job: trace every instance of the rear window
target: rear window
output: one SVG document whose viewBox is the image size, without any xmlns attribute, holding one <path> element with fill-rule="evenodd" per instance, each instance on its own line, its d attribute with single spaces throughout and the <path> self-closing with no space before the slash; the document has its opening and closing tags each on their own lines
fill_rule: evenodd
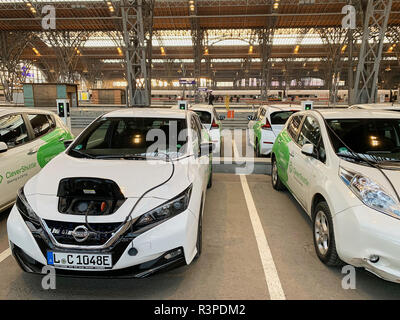
<svg viewBox="0 0 400 320">
<path fill-rule="evenodd" d="M 206 124 L 211 124 L 211 120 L 212 118 L 211 113 L 210 113 L 206 111 L 193 111 L 199 116 L 201 123 Z"/>
<path fill-rule="evenodd" d="M 271 124 L 274 125 L 285 125 L 290 116 L 299 111 L 278 111 L 280 112 L 275 112 L 271 114 L 270 119 L 271 117 Z"/>
</svg>

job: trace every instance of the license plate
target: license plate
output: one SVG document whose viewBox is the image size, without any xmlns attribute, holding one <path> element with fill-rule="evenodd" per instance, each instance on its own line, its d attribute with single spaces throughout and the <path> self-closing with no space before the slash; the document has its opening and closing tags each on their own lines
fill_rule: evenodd
<svg viewBox="0 0 400 320">
<path fill-rule="evenodd" d="M 71 253 L 57 252 L 53 252 L 47 251 L 47 259 L 48 265 L 51 265 L 55 267 L 62 268 L 85 269 L 108 269 L 112 268 L 112 258 L 110 254 L 101 254 Z"/>
</svg>

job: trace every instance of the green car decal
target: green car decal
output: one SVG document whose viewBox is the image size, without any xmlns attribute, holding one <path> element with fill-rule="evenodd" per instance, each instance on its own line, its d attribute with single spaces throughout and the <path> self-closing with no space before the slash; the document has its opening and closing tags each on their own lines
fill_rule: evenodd
<svg viewBox="0 0 400 320">
<path fill-rule="evenodd" d="M 58 128 L 41 138 L 45 143 L 38 151 L 37 156 L 37 160 L 41 169 L 56 156 L 60 153 L 64 151 L 65 149 L 63 142 L 65 140 L 69 140 L 74 138 L 71 133 L 62 129 L 63 128 Z"/>
<path fill-rule="evenodd" d="M 297 170 L 292 161 L 290 161 L 290 153 L 288 144 L 293 140 L 288 134 L 287 130 L 283 130 L 279 136 L 278 134 L 277 141 L 281 143 L 275 143 L 273 147 L 273 152 L 275 155 L 277 163 L 278 173 L 281 180 L 290 191 L 288 184 L 289 172 L 293 176 L 304 185 L 308 187 L 310 183 L 308 179 L 304 177 L 302 173 Z"/>
<path fill-rule="evenodd" d="M 262 121 L 258 121 L 254 124 L 253 128 L 254 134 L 254 144 L 256 148 L 257 146 L 257 141 L 261 141 L 262 137 L 261 127 L 262 125 Z"/>
<path fill-rule="evenodd" d="M 290 153 L 288 145 L 292 140 L 285 128 L 278 136 L 277 141 L 281 143 L 275 143 L 272 151 L 275 155 L 277 163 L 279 177 L 284 184 L 287 185 L 288 179 L 288 171 L 290 163 Z"/>
</svg>

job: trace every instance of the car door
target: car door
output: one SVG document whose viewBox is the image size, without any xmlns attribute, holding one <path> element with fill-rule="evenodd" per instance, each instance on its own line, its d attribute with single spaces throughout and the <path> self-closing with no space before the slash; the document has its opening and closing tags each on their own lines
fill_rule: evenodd
<svg viewBox="0 0 400 320">
<path fill-rule="evenodd" d="M 206 187 L 207 184 L 210 171 L 212 163 L 209 154 L 202 154 L 200 157 L 200 168 L 203 181 Z M 211 143 L 211 139 L 207 129 L 203 127 L 203 126 L 200 121 L 199 117 L 194 117 L 194 118 L 196 125 L 197 131 L 200 136 L 199 144 L 207 143 Z"/>
<path fill-rule="evenodd" d="M 248 126 L 249 132 L 250 130 L 249 134 L 250 140 L 249 138 L 250 145 L 254 147 L 255 146 L 254 141 L 255 143 L 255 138 L 254 127 L 257 121 L 257 119 L 259 119 L 262 109 L 262 107 L 260 107 L 257 112 L 257 114 L 251 116 L 251 120 L 249 120 Z"/>
<path fill-rule="evenodd" d="M 0 209 L 15 200 L 18 189 L 22 187 L 32 175 L 31 172 L 36 172 L 38 165 L 36 159 L 36 155 L 30 151 L 32 147 L 31 139 L 25 119 L 20 113 L 6 115 L 0 118 L 0 140 L 8 145 L 8 151 L 0 154 Z"/>
<path fill-rule="evenodd" d="M 254 137 L 253 142 L 254 140 L 254 146 L 256 146 L 256 141 L 260 142 L 261 140 L 262 142 L 262 131 L 261 127 L 265 124 L 266 110 L 265 108 L 261 107 L 258 117 L 255 122 L 253 126 Z"/>
<path fill-rule="evenodd" d="M 282 182 L 287 186 L 289 190 L 293 193 L 296 186 L 292 173 L 293 164 L 294 158 L 294 151 L 297 147 L 296 143 L 300 129 L 303 118 L 303 115 L 297 115 L 292 117 L 287 126 L 278 136 L 276 140 L 273 148 L 273 152 L 275 157 L 279 176 Z"/>
<path fill-rule="evenodd" d="M 321 128 L 316 118 L 307 114 L 304 120 L 298 136 L 297 142 L 293 150 L 294 154 L 293 165 L 288 171 L 292 171 L 293 183 L 294 181 L 293 192 L 301 204 L 307 209 L 306 207 L 309 202 L 308 200 L 310 196 L 310 186 L 314 185 L 318 176 L 323 176 L 322 173 L 325 160 L 325 149 L 321 134 Z M 306 144 L 312 144 L 314 147 L 315 153 L 313 157 L 305 155 L 301 152 L 301 148 Z"/>
<path fill-rule="evenodd" d="M 63 128 L 57 126 L 55 119 L 52 115 L 39 113 L 28 113 L 27 116 L 32 132 L 34 140 L 31 152 L 37 152 L 37 160 L 40 168 L 42 168 L 56 156 L 65 150 L 64 141 L 72 138 L 71 134 Z"/>
</svg>

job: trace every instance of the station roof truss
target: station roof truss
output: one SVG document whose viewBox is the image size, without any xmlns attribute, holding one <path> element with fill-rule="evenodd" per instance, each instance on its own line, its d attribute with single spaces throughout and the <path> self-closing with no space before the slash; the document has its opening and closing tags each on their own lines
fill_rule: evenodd
<svg viewBox="0 0 400 320">
<path fill-rule="evenodd" d="M 274 31 L 271 42 L 272 48 L 269 59 L 270 67 L 275 70 L 271 77 L 284 74 L 288 63 L 308 76 L 317 75 L 324 76 L 322 71 L 329 58 L 329 49 L 320 31 L 341 28 L 344 15 L 341 9 L 350 2 L 345 0 L 194 0 L 196 11 L 190 10 L 190 0 L 155 0 L 153 20 L 152 57 L 153 77 L 177 79 L 181 75 L 183 64 L 189 76 L 194 73 L 193 22 L 195 18 L 197 27 L 204 33 L 202 43 L 204 51 L 201 60 L 202 77 L 212 76 L 225 80 L 234 78 L 240 66 L 245 66 L 247 77 L 259 77 L 263 59 L 258 30 L 272 27 L 269 21 L 273 20 Z M 124 66 L 123 38 L 121 23 L 121 6 L 124 1 L 70 0 L 47 1 L 43 0 L 0 0 L 0 32 L 23 32 L 33 34 L 22 54 L 20 59 L 40 64 L 46 60 L 46 68 L 51 69 L 58 59 L 55 41 L 49 41 L 48 33 L 68 33 L 73 36 L 82 37 L 78 47 L 72 48 L 78 57 L 73 65 L 79 73 L 87 71 L 89 64 L 95 65 L 110 76 L 117 78 L 123 76 Z M 390 35 L 385 39 L 383 69 L 394 69 L 399 68 L 400 45 L 396 45 L 400 34 L 400 0 L 394 0 L 389 20 Z M 42 8 L 48 4 L 56 8 L 56 30 L 51 31 L 44 30 L 41 24 L 43 15 Z M 356 36 L 355 46 L 353 58 L 356 62 L 361 38 Z M 343 55 L 343 67 L 348 67 L 348 55 Z M 358 19 L 357 28 L 362 29 L 362 20 Z M 339 39 L 335 45 L 343 44 Z M 279 3 L 278 7 L 274 8 L 274 3 Z"/>
</svg>

